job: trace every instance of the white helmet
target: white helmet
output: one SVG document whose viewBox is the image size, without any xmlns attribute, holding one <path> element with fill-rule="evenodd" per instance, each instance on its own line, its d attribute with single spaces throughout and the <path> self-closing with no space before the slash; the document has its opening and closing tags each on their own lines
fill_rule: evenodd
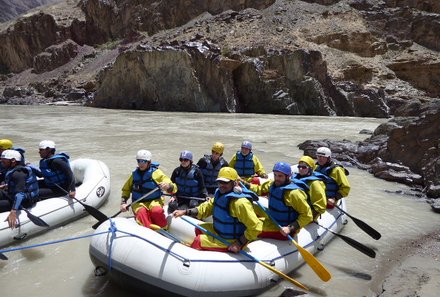
<svg viewBox="0 0 440 297">
<path fill-rule="evenodd" d="M 55 149 L 55 143 L 53 141 L 49 140 L 44 140 L 39 143 L 39 149 L 47 149 L 47 148 L 51 149 Z"/>
<path fill-rule="evenodd" d="M 18 151 L 14 150 L 4 150 L 1 155 L 1 158 L 6 159 L 10 159 L 8 160 L 14 159 L 18 162 L 20 162 L 22 158 L 20 153 Z"/>
<path fill-rule="evenodd" d="M 329 148 L 325 147 L 319 147 L 317 150 L 316 155 L 318 156 L 331 157 L 331 150 Z"/>
<path fill-rule="evenodd" d="M 152 155 L 150 151 L 146 150 L 139 150 L 136 155 L 136 159 L 138 160 L 142 160 L 151 161 L 152 157 Z"/>
</svg>

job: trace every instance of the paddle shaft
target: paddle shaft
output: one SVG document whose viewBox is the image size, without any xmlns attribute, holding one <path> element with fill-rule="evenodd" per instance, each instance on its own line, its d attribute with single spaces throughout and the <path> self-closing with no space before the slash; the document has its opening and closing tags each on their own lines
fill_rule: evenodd
<svg viewBox="0 0 440 297">
<path fill-rule="evenodd" d="M 98 220 L 99 221 L 108 219 L 107 218 L 107 216 L 97 209 L 80 201 L 80 200 L 75 197 L 70 197 L 70 196 L 68 197 L 76 201 L 82 205 L 87 212 Z M 66 190 L 57 184 L 55 182 L 55 185 L 67 195 L 69 194 Z"/>
<path fill-rule="evenodd" d="M 199 197 L 185 196 L 177 196 L 174 194 L 163 194 L 163 196 L 165 196 L 176 197 L 190 200 L 194 200 L 207 201 L 206 198 Z"/>
<path fill-rule="evenodd" d="M 238 251 L 245 256 L 251 259 L 255 262 L 258 263 L 263 266 L 295 285 L 305 290 L 309 290 L 307 287 L 299 282 L 273 267 L 266 263 L 260 260 L 259 260 L 250 254 L 242 250 Z M 182 219 L 186 222 L 192 225 L 201 231 L 215 238 L 223 243 L 228 246 L 232 245 L 231 244 L 231 243 L 219 236 L 213 233 L 199 225 L 192 222 L 183 216 L 180 218 Z"/>
<path fill-rule="evenodd" d="M 305 261 L 312 269 L 321 279 L 322 280 L 326 282 L 330 280 L 331 279 L 331 275 L 329 271 L 325 268 L 323 264 L 307 250 L 301 246 L 288 234 L 288 238 L 293 242 L 295 246 L 302 256 Z M 273 217 L 269 214 L 265 208 L 260 202 L 256 201 L 256 202 L 260 208 L 264 211 L 274 224 L 276 224 L 280 230 L 282 228 Z"/>
<path fill-rule="evenodd" d="M 335 207 L 342 212 L 352 219 L 355 224 L 366 233 L 371 237 L 376 240 L 380 239 L 381 238 L 381 234 L 379 232 L 363 221 L 349 214 L 344 210 L 335 204 Z"/>
<path fill-rule="evenodd" d="M 140 197 L 140 198 L 133 202 L 132 202 L 126 206 L 126 210 L 127 209 L 134 203 L 140 202 L 144 199 L 158 190 L 159 190 L 159 187 L 158 187 L 148 192 L 144 195 Z M 110 219 L 107 217 L 103 220 L 101 220 L 97 222 L 97 223 L 92 226 L 93 229 L 95 229 L 101 224 L 108 219 Z M 112 216 L 109 218 L 113 218 L 119 215 L 122 211 L 120 210 Z"/>
<path fill-rule="evenodd" d="M 351 238 L 335 232 L 315 222 L 317 225 L 326 230 L 345 241 L 348 244 L 366 255 L 372 258 L 375 258 L 376 254 L 375 251 L 368 247 Z"/>
<path fill-rule="evenodd" d="M 184 245 L 189 246 L 188 243 L 185 242 L 177 237 L 173 234 L 166 230 L 155 224 L 151 224 L 149 228 L 172 240 L 177 243 L 183 244 Z"/>
</svg>

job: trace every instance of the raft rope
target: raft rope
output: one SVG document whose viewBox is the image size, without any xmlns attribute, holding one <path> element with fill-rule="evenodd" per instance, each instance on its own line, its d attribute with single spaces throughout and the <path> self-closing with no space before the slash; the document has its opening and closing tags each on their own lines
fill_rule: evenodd
<svg viewBox="0 0 440 297">
<path fill-rule="evenodd" d="M 5 253 L 15 251 L 24 250 L 53 244 L 71 241 L 100 235 L 105 234 L 110 232 L 108 231 L 104 231 L 102 232 L 74 237 L 59 240 L 51 241 L 46 242 L 27 246 L 18 247 L 0 250 L 0 253 Z"/>
<path fill-rule="evenodd" d="M 168 248 L 163 247 L 147 239 L 135 234 L 117 229 L 116 225 L 113 219 L 109 219 L 110 223 L 110 227 L 106 231 L 74 237 L 40 243 L 32 245 L 12 248 L 6 249 L 0 249 L 0 253 L 5 253 L 22 250 L 25 250 L 43 246 L 66 242 L 111 233 L 110 242 L 110 247 L 108 257 L 108 266 L 110 271 L 112 268 L 112 247 L 115 239 L 117 239 L 116 232 L 120 233 L 137 238 L 146 242 L 165 252 L 179 260 L 187 266 L 192 262 L 254 262 L 251 260 L 208 260 L 189 259 L 182 256 L 172 251 Z M 296 249 L 290 252 L 268 260 L 263 260 L 266 262 L 273 263 L 277 260 L 283 258 L 288 255 L 298 252 Z M 329 228 L 334 225 L 342 214 L 339 214 L 335 221 Z M 309 246 L 315 244 L 311 241 L 305 248 Z M 180 241 L 176 238 L 173 242 L 180 243 Z M 324 231 L 323 236 L 324 234 L 329 231 Z"/>
</svg>

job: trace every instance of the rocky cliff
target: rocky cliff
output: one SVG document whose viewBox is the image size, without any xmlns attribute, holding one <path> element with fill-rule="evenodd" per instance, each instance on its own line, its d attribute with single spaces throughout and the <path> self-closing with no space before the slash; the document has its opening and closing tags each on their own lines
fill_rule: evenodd
<svg viewBox="0 0 440 297">
<path fill-rule="evenodd" d="M 430 0 L 411 1 L 351 0 L 332 1 L 320 0 L 297 1 L 279 0 L 205 1 L 141 1 L 65 0 L 56 5 L 19 20 L 0 33 L 0 71 L 3 75 L 0 90 L 3 94 L 2 102 L 25 102 L 66 100 L 70 92 L 82 92 L 81 102 L 94 106 L 159 110 L 215 111 L 389 117 L 409 99 L 428 101 L 439 96 L 440 63 L 438 37 L 439 12 L 438 1 Z M 56 81 L 51 86 L 63 91 L 40 92 L 32 86 L 41 83 L 40 76 Z"/>
</svg>

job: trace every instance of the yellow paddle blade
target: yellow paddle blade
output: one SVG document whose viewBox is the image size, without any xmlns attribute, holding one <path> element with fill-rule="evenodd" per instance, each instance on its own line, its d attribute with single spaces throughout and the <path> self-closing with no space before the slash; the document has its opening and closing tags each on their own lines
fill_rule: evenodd
<svg viewBox="0 0 440 297">
<path fill-rule="evenodd" d="M 292 241 L 302 256 L 305 261 L 312 269 L 321 279 L 322 280 L 326 282 L 330 280 L 331 279 L 331 275 L 329 271 L 322 265 L 316 257 L 307 250 L 301 246 L 293 239 L 292 240 Z"/>
<path fill-rule="evenodd" d="M 258 261 L 258 263 L 262 265 L 268 269 L 275 273 L 281 277 L 295 285 L 297 285 L 296 286 L 308 291 L 309 289 L 304 285 L 298 281 L 292 278 L 280 271 L 268 264 L 262 261 Z"/>
</svg>

